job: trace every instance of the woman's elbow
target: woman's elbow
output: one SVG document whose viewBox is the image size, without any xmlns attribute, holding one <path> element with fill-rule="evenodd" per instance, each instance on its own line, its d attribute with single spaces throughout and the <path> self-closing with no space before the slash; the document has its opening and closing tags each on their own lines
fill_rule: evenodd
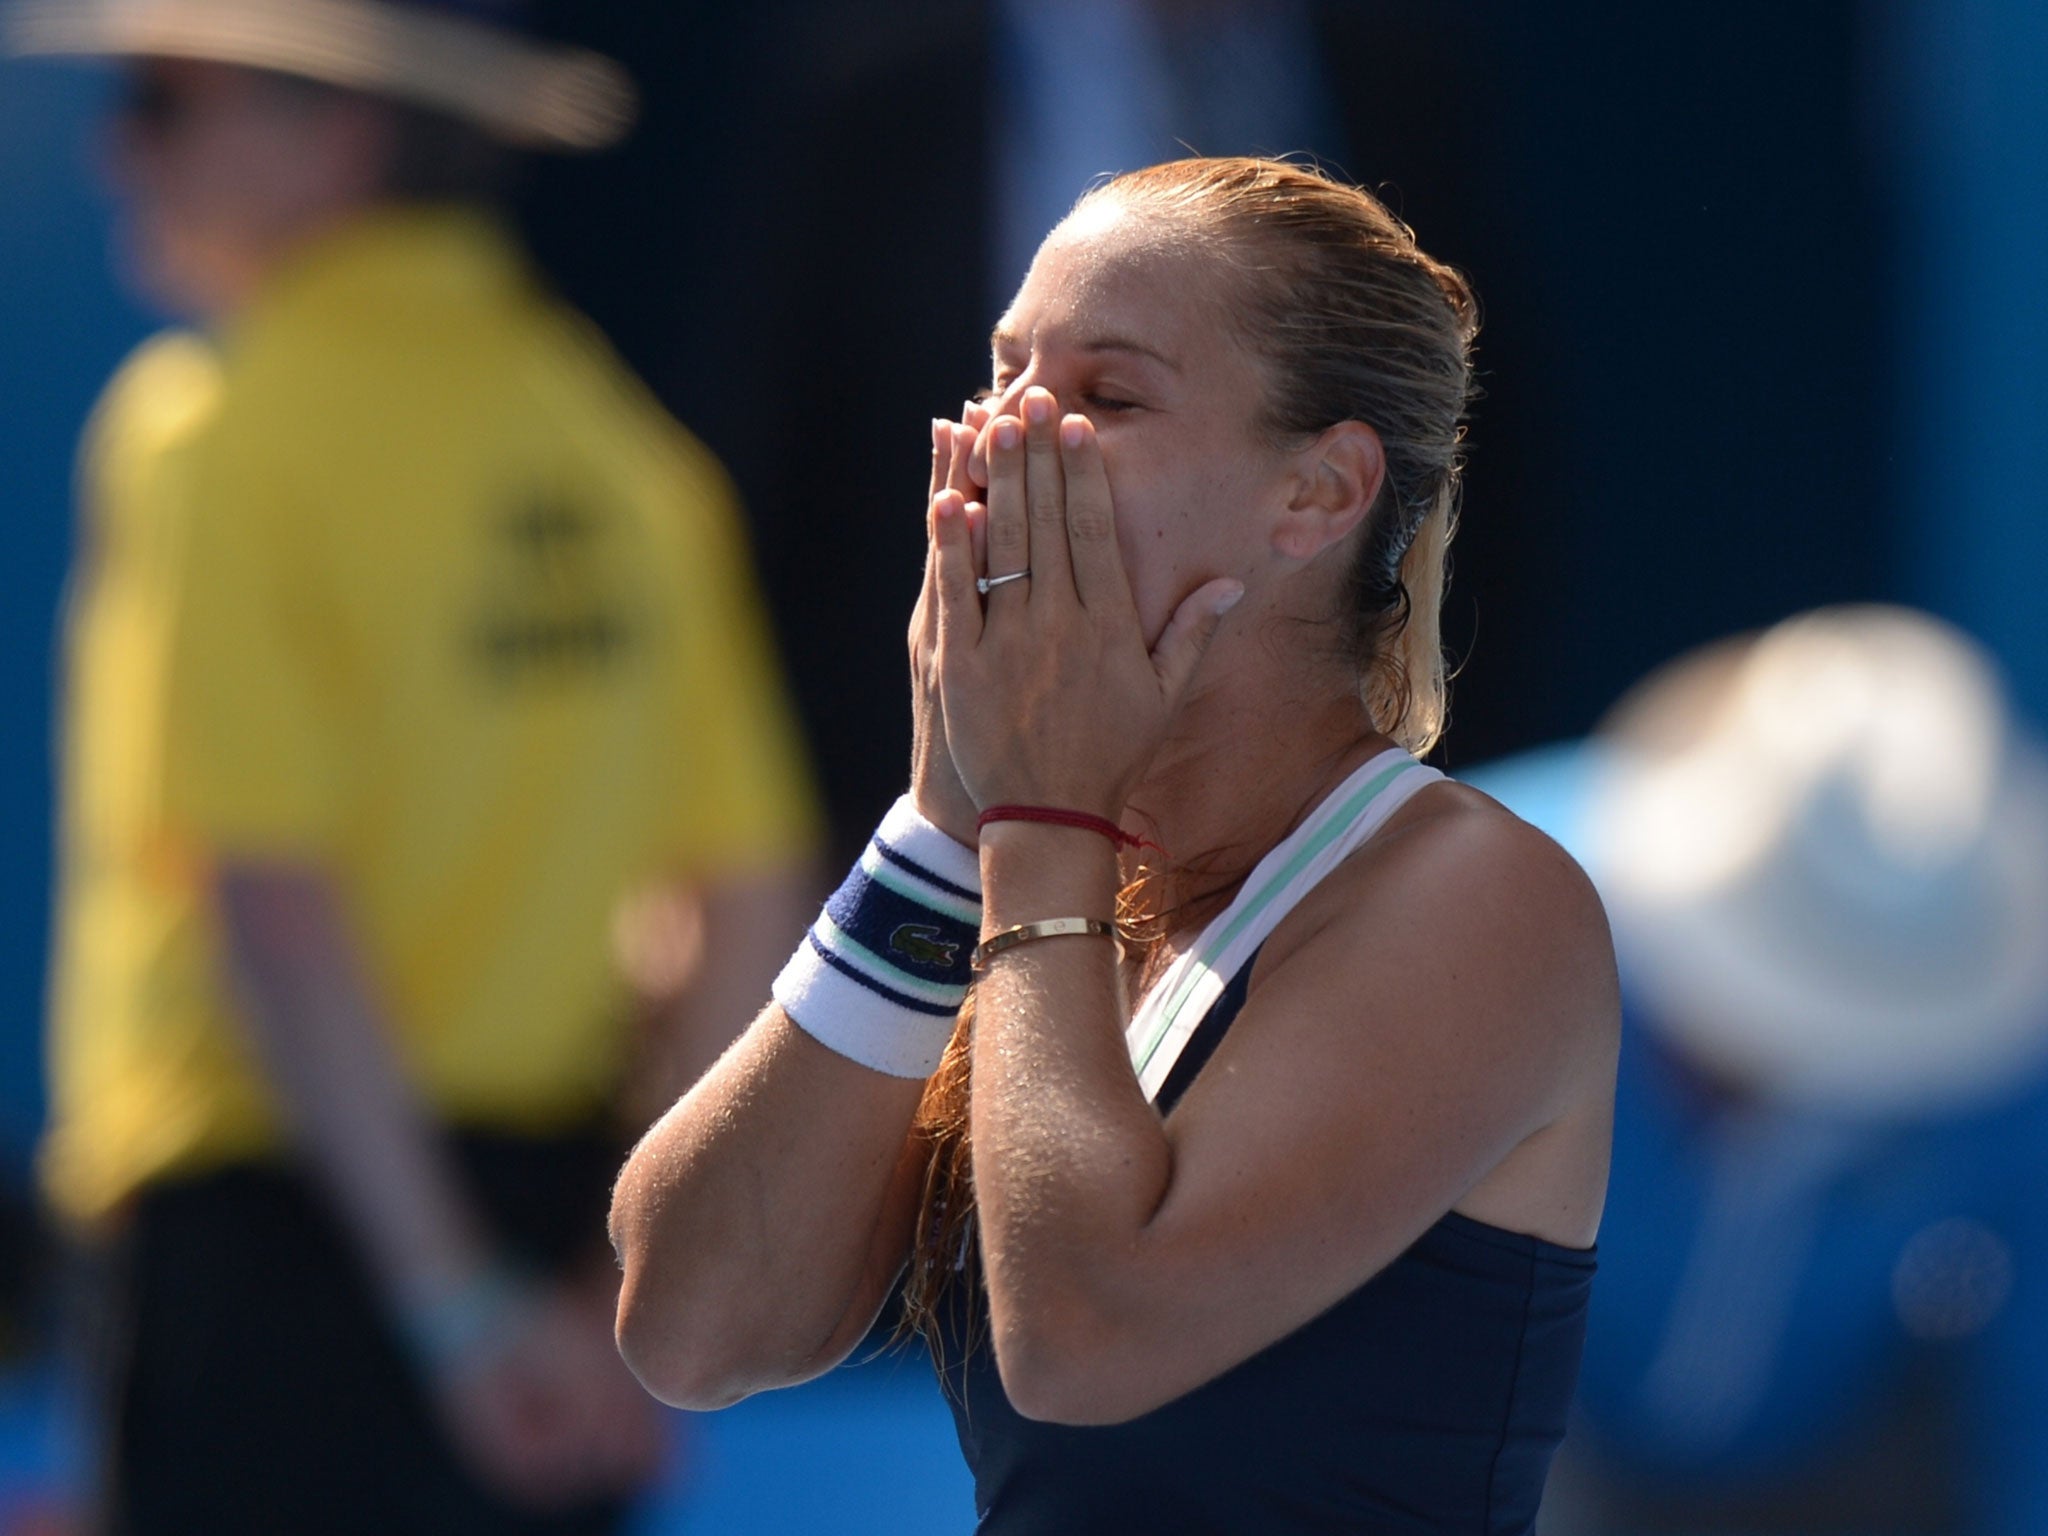
<svg viewBox="0 0 2048 1536">
<path fill-rule="evenodd" d="M 1007 1398 L 1022 1418 L 1075 1427 L 1114 1425 L 1139 1417 L 1168 1399 L 1152 1390 L 1148 1372 L 1137 1364 L 1127 1341 L 1110 1328 L 1070 1321 L 1063 1325 L 1047 1321 L 1031 1326 L 1016 1326 L 998 1334 L 995 1351 L 999 1375 Z"/>
<path fill-rule="evenodd" d="M 702 1309 L 678 1306 L 655 1294 L 630 1265 L 621 1287 L 614 1334 L 623 1361 L 649 1393 L 668 1406 L 696 1411 L 709 1411 L 732 1405 L 758 1388 L 748 1382 L 737 1358 L 720 1344 L 724 1329 L 703 1326 L 707 1319 Z"/>
<path fill-rule="evenodd" d="M 624 1362 L 649 1393 L 670 1406 L 702 1412 L 725 1407 L 774 1382 L 762 1380 L 758 1306 L 745 1287 L 700 1265 L 681 1261 L 672 1244 L 653 1241 L 646 1227 L 620 1219 L 615 1205 L 613 1233 L 623 1272 L 615 1317 L 614 1339 Z M 698 1245 L 685 1245 L 683 1252 L 698 1251 Z"/>
<path fill-rule="evenodd" d="M 615 1186 L 609 1231 L 623 1271 L 613 1333 L 621 1358 L 649 1393 L 670 1406 L 701 1411 L 726 1406 L 746 1395 L 736 1381 L 734 1365 L 724 1345 L 733 1332 L 720 1324 L 715 1286 L 674 1262 L 674 1234 L 663 1235 L 658 1203 L 650 1198 L 650 1182 L 640 1175 L 638 1152 Z M 684 1244 L 683 1252 L 702 1252 L 700 1245 Z"/>
<path fill-rule="evenodd" d="M 718 1410 L 759 1392 L 799 1384 L 833 1367 L 858 1343 L 859 1333 L 841 1340 L 838 1331 L 795 1298 L 765 1295 L 760 1284 L 730 1277 L 709 1283 L 684 1284 L 683 1277 L 662 1275 L 656 1266 L 636 1262 L 628 1249 L 616 1316 L 615 1340 L 626 1365 L 651 1394 L 670 1406 L 696 1411 Z"/>
</svg>

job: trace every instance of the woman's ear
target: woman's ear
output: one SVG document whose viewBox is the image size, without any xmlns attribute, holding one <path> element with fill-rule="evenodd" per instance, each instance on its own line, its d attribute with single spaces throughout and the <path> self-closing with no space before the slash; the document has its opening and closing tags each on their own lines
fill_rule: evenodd
<svg viewBox="0 0 2048 1536">
<path fill-rule="evenodd" d="M 1356 421 L 1345 421 L 1328 428 L 1300 455 L 1294 491 L 1284 512 L 1273 525 L 1271 540 L 1274 551 L 1287 559 L 1306 561 L 1343 539 L 1364 520 L 1377 499 L 1385 474 L 1384 448 L 1375 429 Z"/>
</svg>

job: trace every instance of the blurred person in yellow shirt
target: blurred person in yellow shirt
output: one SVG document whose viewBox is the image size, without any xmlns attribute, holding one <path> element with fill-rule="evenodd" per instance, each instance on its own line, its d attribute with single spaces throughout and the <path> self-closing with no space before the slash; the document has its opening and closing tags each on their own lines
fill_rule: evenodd
<svg viewBox="0 0 2048 1536">
<path fill-rule="evenodd" d="M 487 207 L 512 148 L 598 148 L 631 117 L 630 86 L 607 60 L 535 42 L 478 0 L 43 0 L 7 14 L 15 52 L 122 58 L 127 91 L 112 144 L 134 278 L 203 328 L 150 341 L 112 381 L 89 429 L 68 633 L 59 935 L 53 977 L 47 1193 L 95 1254 L 104 1292 L 97 1387 L 109 1529 L 123 1532 L 608 1531 L 659 1462 L 660 1428 L 614 1352 L 604 1198 L 635 1103 L 662 1106 L 726 1043 L 716 1029 L 760 1003 L 803 895 L 818 817 L 725 476 L 578 319 L 547 297 Z M 687 892 L 701 963 L 658 1038 L 639 1038 L 615 938 L 628 897 Z"/>
</svg>

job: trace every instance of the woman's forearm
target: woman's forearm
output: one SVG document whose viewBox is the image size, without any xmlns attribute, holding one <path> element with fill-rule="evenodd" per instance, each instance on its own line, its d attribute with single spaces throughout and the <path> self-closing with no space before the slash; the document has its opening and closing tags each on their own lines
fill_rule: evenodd
<svg viewBox="0 0 2048 1536">
<path fill-rule="evenodd" d="M 1169 1144 L 1129 1065 L 1115 949 L 1107 938 L 1087 934 L 1035 941 L 997 956 L 978 985 L 971 1130 L 977 1194 L 996 1343 L 1007 1387 L 1025 1407 L 1034 1383 L 1103 1345 L 1105 1332 L 1118 1330 L 1144 1230 L 1164 1198 L 1173 1170 Z M 986 931 L 1062 916 L 1107 917 L 1113 910 L 1118 877 L 1114 850 L 1089 832 L 1006 823 L 990 829 L 984 844 Z"/>
<path fill-rule="evenodd" d="M 968 956 L 981 914 L 974 854 L 921 815 L 907 796 L 896 804 L 773 985 L 774 1003 L 646 1136 L 626 1166 L 615 1195 L 612 1229 L 626 1271 L 618 1334 L 628 1361 L 655 1394 L 682 1405 L 716 1406 L 765 1387 L 787 1385 L 834 1364 L 864 1333 L 908 1254 L 922 1170 L 910 1132 L 926 1079 L 942 1058 L 966 990 Z"/>
<path fill-rule="evenodd" d="M 611 1228 L 624 1270 L 617 1331 L 626 1360 L 654 1394 L 679 1406 L 712 1407 L 817 1374 L 854 1344 L 878 1307 L 907 1246 L 917 1183 L 905 1170 L 905 1147 L 922 1084 L 864 1069 L 817 1044 L 772 1005 L 728 1054 L 647 1133 L 628 1161 L 615 1188 Z"/>
</svg>

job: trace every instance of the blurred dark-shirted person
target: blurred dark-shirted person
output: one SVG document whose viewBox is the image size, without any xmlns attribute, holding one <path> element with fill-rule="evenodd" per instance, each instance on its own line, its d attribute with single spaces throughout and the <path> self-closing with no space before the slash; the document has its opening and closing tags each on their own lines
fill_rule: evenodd
<svg viewBox="0 0 2048 1536">
<path fill-rule="evenodd" d="M 60 936 L 54 974 L 47 1191 L 96 1256 L 105 1299 L 98 1375 L 110 1530 L 177 1533 L 607 1531 L 660 1461 L 660 1424 L 615 1354 L 604 1207 L 632 1095 L 665 1104 L 725 1042 L 693 1021 L 742 1019 L 764 996 L 794 904 L 818 818 L 722 470 L 641 391 L 587 325 L 546 296 L 487 207 L 513 148 L 597 148 L 624 129 L 631 87 L 604 59 L 537 43 L 480 4 L 364 0 L 49 0 L 8 13 L 17 52 L 121 57 L 128 93 L 109 147 L 127 207 L 131 272 L 160 302 L 204 326 L 150 341 L 107 388 L 83 455 L 83 530 L 69 616 Z M 693 989 L 648 1037 L 613 954 L 621 904 L 648 889 L 690 893 L 701 960 Z"/>
</svg>

